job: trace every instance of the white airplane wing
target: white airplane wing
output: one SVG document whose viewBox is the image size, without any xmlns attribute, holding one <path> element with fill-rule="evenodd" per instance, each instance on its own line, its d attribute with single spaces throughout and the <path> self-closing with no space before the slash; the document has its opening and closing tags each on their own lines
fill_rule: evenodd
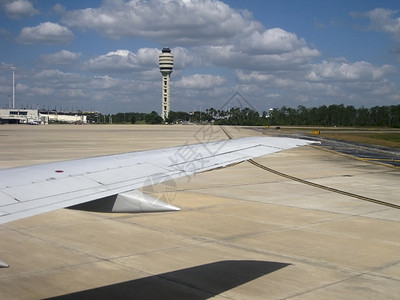
<svg viewBox="0 0 400 300">
<path fill-rule="evenodd" d="M 275 152 L 312 143 L 308 141 L 299 139 L 264 137 L 245 138 L 169 148 L 98 157 L 0 170 L 0 224 L 61 208 L 68 207 L 88 202 L 96 207 L 96 203 L 104 209 L 109 211 L 138 212 L 153 211 L 178 210 L 178 208 L 143 194 L 136 190 L 150 185 L 208 170 L 218 168 Z"/>
</svg>

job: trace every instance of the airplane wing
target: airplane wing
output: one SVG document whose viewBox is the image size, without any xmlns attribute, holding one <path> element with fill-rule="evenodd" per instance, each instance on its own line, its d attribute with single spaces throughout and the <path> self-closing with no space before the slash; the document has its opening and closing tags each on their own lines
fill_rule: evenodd
<svg viewBox="0 0 400 300">
<path fill-rule="evenodd" d="M 172 210 L 178 210 L 178 208 L 140 193 L 137 189 L 180 177 L 225 166 L 279 151 L 311 143 L 310 141 L 298 139 L 266 137 L 250 137 L 233 140 L 229 140 L 153 150 L 59 162 L 0 170 L 0 224 L 61 208 L 87 203 L 100 205 L 111 211 L 138 212 Z"/>
</svg>

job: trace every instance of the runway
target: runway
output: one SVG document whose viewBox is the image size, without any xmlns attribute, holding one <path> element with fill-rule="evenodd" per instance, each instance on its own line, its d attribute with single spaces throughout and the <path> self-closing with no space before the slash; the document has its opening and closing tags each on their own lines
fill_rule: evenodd
<svg viewBox="0 0 400 300">
<path fill-rule="evenodd" d="M 0 227 L 0 258 L 10 264 L 10 269 L 0 269 L 0 299 L 274 299 L 398 299 L 400 292 L 400 210 L 310 186 L 260 169 L 248 162 L 237 165 L 176 180 L 177 192 L 172 203 L 181 208 L 181 212 L 144 214 L 114 214 L 94 213 L 65 209 L 5 224 Z M 0 127 L 0 168 L 156 148 L 223 139 L 227 135 L 217 126 L 114 126 L 26 126 L 9 125 Z M 398 194 L 399 170 L 354 159 L 308 146 L 254 159 L 256 162 L 277 171 L 297 178 L 351 193 L 400 205 Z M 254 135 L 261 135 L 266 132 L 240 127 L 226 127 L 227 132 L 235 138 Z M 157 186 L 152 193 L 162 193 L 164 186 Z"/>
</svg>

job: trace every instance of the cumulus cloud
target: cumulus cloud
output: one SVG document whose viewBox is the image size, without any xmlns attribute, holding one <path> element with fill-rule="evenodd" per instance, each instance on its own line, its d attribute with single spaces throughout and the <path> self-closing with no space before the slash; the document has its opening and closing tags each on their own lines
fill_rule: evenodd
<svg viewBox="0 0 400 300">
<path fill-rule="evenodd" d="M 68 65 L 76 63 L 79 59 L 81 55 L 81 53 L 76 53 L 66 50 L 61 50 L 59 52 L 40 56 L 39 59 L 40 62 L 46 65 Z"/>
<path fill-rule="evenodd" d="M 369 29 L 391 34 L 395 39 L 400 40 L 400 17 L 394 18 L 393 15 L 397 13 L 397 11 L 381 8 L 377 8 L 367 12 L 353 12 L 352 15 L 354 17 L 364 17 L 369 18 L 370 22 Z"/>
<path fill-rule="evenodd" d="M 294 73 L 289 74 L 285 72 L 278 74 L 270 74 L 258 71 L 254 71 L 246 72 L 238 70 L 236 74 L 237 79 L 240 84 L 245 85 L 261 86 L 262 89 L 280 88 L 287 89 L 297 89 L 300 85 L 304 85 L 305 81 L 301 79 L 301 76 L 293 74 Z"/>
<path fill-rule="evenodd" d="M 147 1 L 133 0 L 129 1 L 106 1 L 98 8 L 90 8 L 64 12 L 62 21 L 70 27 L 76 27 L 86 30 L 94 30 L 111 39 L 119 39 L 125 37 L 140 37 L 149 38 L 167 46 L 176 46 L 173 50 L 175 57 L 175 68 L 180 69 L 187 66 L 214 65 L 232 68 L 261 69 L 297 68 L 309 62 L 316 57 L 320 55 L 319 51 L 308 46 L 305 40 L 280 28 L 265 29 L 263 25 L 253 19 L 250 13 L 233 9 L 221 1 L 211 0 L 199 0 L 183 1 L 171 0 L 157 1 L 153 0 Z"/>
<path fill-rule="evenodd" d="M 274 76 L 271 74 L 267 74 L 259 72 L 254 71 L 248 72 L 244 72 L 241 70 L 237 70 L 236 73 L 237 78 L 240 83 L 265 83 L 274 79 Z"/>
<path fill-rule="evenodd" d="M 221 85 L 226 81 L 223 77 L 218 75 L 204 74 L 195 74 L 187 76 L 182 76 L 182 77 L 179 81 L 174 84 L 174 86 L 179 87 L 190 89 L 208 89 L 216 87 Z"/>
<path fill-rule="evenodd" d="M 133 72 L 140 71 L 148 74 L 156 72 L 159 76 L 158 65 L 158 58 L 161 52 L 161 49 L 153 48 L 139 48 L 136 53 L 126 49 L 121 49 L 109 52 L 103 55 L 100 55 L 89 60 L 86 64 L 91 71 L 100 72 Z M 189 51 L 189 49 L 180 47 L 172 48 L 172 52 L 174 56 L 174 70 L 182 69 L 189 66 L 200 66 L 202 59 L 200 56 L 196 55 L 196 51 Z"/>
<path fill-rule="evenodd" d="M 271 28 L 273 29 L 264 30 L 263 32 L 255 31 L 250 35 L 243 38 L 239 41 L 241 50 L 243 50 L 248 53 L 257 55 L 264 54 L 279 54 L 283 53 L 292 52 L 299 48 L 307 47 L 305 42 L 303 39 L 299 39 L 294 33 L 290 33 L 280 28 Z"/>
<path fill-rule="evenodd" d="M 76 105 L 80 108 L 90 109 L 90 104 L 95 106 L 101 101 L 108 101 L 111 99 L 118 102 L 131 101 L 133 96 L 138 94 L 138 85 L 141 89 L 145 89 L 140 82 L 133 83 L 132 80 L 117 78 L 107 75 L 88 76 L 71 72 L 65 72 L 58 69 L 46 69 L 38 73 L 30 74 L 29 77 L 35 79 L 35 84 L 26 88 L 23 93 L 25 97 L 32 97 L 37 99 L 38 95 L 48 98 L 47 102 L 60 106 L 65 105 Z M 155 89 L 154 87 L 147 86 L 146 94 Z M 64 103 L 57 101 L 62 94 L 62 99 Z M 21 89 L 18 90 L 22 93 Z"/>
<path fill-rule="evenodd" d="M 67 11 L 66 10 L 65 6 L 64 6 L 60 4 L 57 4 L 53 6 L 52 11 L 56 14 L 62 15 L 63 14 Z"/>
<path fill-rule="evenodd" d="M 397 70 L 393 66 L 385 65 L 380 67 L 374 66 L 370 63 L 362 61 L 351 63 L 345 61 L 341 62 L 335 61 L 324 61 L 320 64 L 316 64 L 312 66 L 312 69 L 306 77 L 306 78 L 311 81 L 380 81 L 388 75 L 393 73 Z"/>
<path fill-rule="evenodd" d="M 186 67 L 193 67 L 201 66 L 206 60 L 202 57 L 201 53 L 194 48 L 190 49 L 181 47 L 177 47 L 172 49 L 171 50 L 174 56 L 174 69 L 183 69 Z"/>
<path fill-rule="evenodd" d="M 312 64 L 301 70 L 295 71 L 272 72 L 237 70 L 235 74 L 240 87 L 243 89 L 250 86 L 249 93 L 261 99 L 266 99 L 271 107 L 280 107 L 284 105 L 293 105 L 293 100 L 308 106 L 346 102 L 361 103 L 366 106 L 371 105 L 375 105 L 383 98 L 389 98 L 395 100 L 392 95 L 396 95 L 397 87 L 386 78 L 398 71 L 394 67 L 389 65 L 375 66 L 367 62 L 362 61 L 351 63 L 343 59 L 337 59 L 332 61 L 324 61 L 318 64 Z M 271 94 L 280 96 L 278 97 L 270 97 Z"/>
<path fill-rule="evenodd" d="M 67 44 L 71 42 L 74 38 L 73 34 L 67 27 L 59 25 L 60 24 L 50 22 L 41 23 L 35 27 L 26 27 L 21 30 L 20 35 L 15 39 L 18 43 L 27 45 L 32 44 L 45 44 L 49 45 L 56 44 Z"/>
<path fill-rule="evenodd" d="M 267 29 L 259 31 L 255 31 L 251 34 L 237 40 L 230 41 L 225 45 L 219 45 L 215 46 L 211 45 L 196 48 L 197 55 L 202 58 L 203 63 L 236 69 L 255 70 L 272 70 L 295 69 L 300 68 L 306 64 L 310 63 L 314 58 L 320 56 L 320 52 L 316 49 L 309 47 L 304 39 L 297 37 L 295 33 L 291 33 L 279 28 Z"/>
<path fill-rule="evenodd" d="M 194 0 L 188 1 L 168 0 L 162 1 L 152 0 L 148 1 L 132 0 L 127 2 L 121 1 L 107 1 L 100 7 L 69 11 L 64 14 L 63 21 L 68 26 L 94 30 L 107 37 L 114 39 L 125 37 L 145 37 L 161 42 L 162 44 L 185 45 L 193 46 L 202 44 L 206 41 L 213 44 L 224 44 L 227 39 L 231 39 L 239 35 L 243 36 L 256 30 L 262 29 L 262 25 L 250 18 L 248 13 L 232 9 L 222 1 L 208 0 Z"/>
<path fill-rule="evenodd" d="M 296 69 L 305 65 L 321 54 L 318 50 L 306 47 L 295 48 L 291 51 L 273 54 L 264 53 L 256 54 L 252 54 L 250 50 L 249 52 L 242 51 L 233 45 L 226 45 L 224 46 L 206 46 L 201 49 L 201 55 L 203 56 L 205 61 L 215 65 L 235 69 L 258 70 L 273 70 Z"/>
<path fill-rule="evenodd" d="M 45 80 L 47 81 L 45 82 L 53 82 L 53 84 L 57 82 L 60 84 L 63 84 L 73 82 L 79 82 L 79 80 L 84 76 L 74 73 L 64 72 L 57 69 L 45 69 L 40 72 L 34 75 L 36 79 Z"/>
<path fill-rule="evenodd" d="M 7 16 L 11 18 L 18 19 L 28 16 L 29 17 L 33 16 L 39 13 L 39 11 L 33 7 L 32 3 L 30 1 L 26 0 L 15 0 L 4 4 L 4 10 Z"/>
<path fill-rule="evenodd" d="M 160 50 L 153 48 L 141 48 L 135 53 L 128 50 L 124 50 L 122 49 L 114 51 L 108 52 L 107 54 L 103 55 L 90 59 L 87 63 L 88 68 L 93 71 L 100 72 L 127 72 L 138 71 L 140 70 L 145 71 L 152 68 L 156 68 L 158 63 L 158 55 L 160 54 Z"/>
<path fill-rule="evenodd" d="M 318 49 L 296 33 L 287 31 L 283 28 L 266 28 L 254 19 L 250 12 L 237 10 L 218 0 L 105 0 L 97 7 L 73 10 L 58 4 L 54 5 L 49 13 L 51 17 L 61 18 L 58 23 L 45 22 L 35 27 L 24 27 L 16 40 L 19 44 L 66 44 L 75 39 L 71 29 L 81 29 L 83 34 L 78 37 L 89 38 L 97 32 L 102 37 L 96 37 L 96 41 L 107 42 L 116 47 L 103 52 L 104 44 L 84 54 L 64 50 L 39 56 L 39 62 L 45 70 L 37 71 L 38 64 L 25 76 L 22 71 L 18 72 L 19 80 L 26 82 L 26 89 L 19 88 L 19 96 L 36 101 L 38 94 L 49 103 L 56 101 L 85 101 L 91 105 L 97 101 L 103 103 L 103 112 L 111 109 L 112 103 L 133 103 L 126 106 L 113 107 L 112 111 L 150 111 L 159 108 L 161 77 L 158 67 L 158 57 L 162 46 L 170 47 L 174 56 L 174 71 L 171 78 L 173 87 L 171 93 L 174 103 L 172 109 L 193 109 L 193 106 L 218 106 L 218 101 L 222 105 L 235 91 L 239 91 L 251 102 L 261 110 L 284 105 L 320 105 L 325 103 L 350 102 L 366 105 L 381 98 L 389 104 L 391 99 L 399 99 L 397 85 L 389 81 L 396 68 L 388 65 L 374 65 L 365 61 L 350 62 L 345 60 L 324 57 L 325 61 L 316 61 L 321 55 Z M 370 19 L 369 29 L 384 32 L 398 39 L 400 23 L 394 10 L 377 9 L 372 11 L 352 15 Z M 148 45 L 158 45 L 160 48 L 143 48 L 132 50 L 126 45 L 136 45 L 143 42 Z M 0 85 L 8 94 L 10 79 L 0 75 Z M 31 3 L 26 0 L 0 0 L 0 3 Z M 12 32 L 0 30 L 3 40 L 12 38 Z M 394 47 L 391 54 L 399 57 L 400 50 Z M 88 51 L 84 42 L 80 51 Z M 72 49 L 78 49 L 82 45 L 74 44 Z M 21 10 L 15 17 L 24 15 Z"/>
</svg>

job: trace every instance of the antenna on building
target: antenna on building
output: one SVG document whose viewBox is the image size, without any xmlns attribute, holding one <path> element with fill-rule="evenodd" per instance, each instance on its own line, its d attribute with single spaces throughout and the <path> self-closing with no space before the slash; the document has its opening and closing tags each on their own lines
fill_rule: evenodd
<svg viewBox="0 0 400 300">
<path fill-rule="evenodd" d="M 165 121 L 168 117 L 170 109 L 170 75 L 173 69 L 173 56 L 169 48 L 162 48 L 162 52 L 159 56 L 159 65 L 160 71 L 162 75 L 162 113 L 161 118 Z"/>
</svg>

